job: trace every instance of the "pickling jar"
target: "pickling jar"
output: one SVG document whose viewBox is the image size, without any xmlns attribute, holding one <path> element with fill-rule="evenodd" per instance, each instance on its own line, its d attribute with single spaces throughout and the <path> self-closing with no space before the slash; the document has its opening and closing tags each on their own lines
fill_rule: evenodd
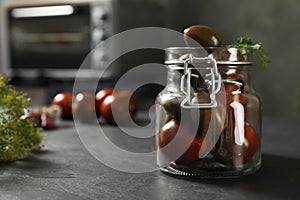
<svg viewBox="0 0 300 200">
<path fill-rule="evenodd" d="M 251 85 L 252 51 L 246 48 L 240 48 L 216 47 L 212 48 L 192 47 L 173 47 L 165 49 L 165 65 L 167 69 L 167 82 L 165 87 L 158 95 L 156 99 L 156 120 L 157 164 L 162 171 L 170 174 L 187 177 L 210 178 L 223 178 L 238 177 L 254 173 L 260 168 L 261 162 L 261 100 Z"/>
</svg>

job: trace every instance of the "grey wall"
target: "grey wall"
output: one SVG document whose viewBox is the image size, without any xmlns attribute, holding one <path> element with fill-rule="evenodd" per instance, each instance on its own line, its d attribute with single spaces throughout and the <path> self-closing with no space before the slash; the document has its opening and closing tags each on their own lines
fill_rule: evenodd
<svg viewBox="0 0 300 200">
<path fill-rule="evenodd" d="M 2 36 L 2 28 L 0 24 L 0 63 L 3 63 L 1 62 L 2 58 L 2 52 L 3 50 L 1 46 L 2 42 L 1 44 L 2 40 L 1 38 Z M 2 9 L 2 3 L 4 3 L 0 0 L 0 13 L 1 11 L 2 13 L 1 7 Z M 2 66 L 0 66 L 0 74 L 2 71 Z M 1 17 L 0 20 L 1 22 Z M 1 13 L 0 14 L 1 16 Z"/>
<path fill-rule="evenodd" d="M 235 42 L 236 38 L 240 36 L 247 36 L 251 37 L 255 40 L 261 42 L 273 61 L 265 72 L 261 72 L 259 68 L 259 62 L 253 69 L 253 76 L 252 83 L 262 98 L 264 111 L 264 115 L 279 115 L 300 116 L 300 71 L 299 60 L 300 48 L 299 44 L 300 40 L 300 26 L 299 22 L 300 16 L 300 1 L 294 0 L 288 0 L 284 1 L 280 0 L 238 0 L 212 0 L 208 1 L 200 0 L 189 0 L 184 2 L 176 0 L 172 1 L 173 13 L 169 26 L 180 31 L 185 27 L 195 24 L 204 24 L 212 27 L 222 35 L 224 43 L 227 44 Z"/>
</svg>

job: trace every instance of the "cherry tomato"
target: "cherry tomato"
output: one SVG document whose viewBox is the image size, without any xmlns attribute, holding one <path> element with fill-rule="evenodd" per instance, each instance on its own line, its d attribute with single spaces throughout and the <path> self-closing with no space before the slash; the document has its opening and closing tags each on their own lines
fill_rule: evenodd
<svg viewBox="0 0 300 200">
<path fill-rule="evenodd" d="M 56 105 L 60 107 L 61 109 L 61 118 L 66 119 L 71 119 L 73 118 L 72 113 L 72 102 L 73 94 L 69 92 L 61 92 L 63 93 L 59 93 L 53 98 L 52 103 L 52 105 Z"/>
<path fill-rule="evenodd" d="M 167 113 L 170 117 L 176 119 L 180 119 L 181 115 L 181 105 L 180 107 L 181 98 L 174 96 L 172 94 L 170 95 L 164 95 L 164 99 L 161 103 L 161 104 Z"/>
<path fill-rule="evenodd" d="M 100 111 L 101 115 L 106 121 L 107 122 L 111 124 L 114 124 L 115 123 L 111 109 L 111 105 L 114 100 L 115 102 L 115 97 L 111 95 L 110 95 L 106 97 L 100 106 Z"/>
<path fill-rule="evenodd" d="M 91 122 L 95 120 L 95 115 L 96 117 L 95 110 L 95 105 L 94 107 L 95 99 L 95 95 L 91 93 L 87 92 L 83 92 L 85 93 L 78 93 L 76 96 L 74 104 L 74 114 L 80 121 L 85 122 Z"/>
<path fill-rule="evenodd" d="M 193 25 L 195 26 L 188 27 L 188 28 L 184 30 L 184 37 L 185 43 L 189 46 L 194 46 L 191 40 L 191 38 L 198 42 L 201 46 L 206 47 L 217 47 L 221 46 L 222 42 L 221 36 L 216 31 L 211 28 L 207 26 L 199 25 Z"/>
<path fill-rule="evenodd" d="M 243 144 L 244 145 L 238 145 L 235 143 L 234 132 L 234 127 L 229 127 L 225 129 L 218 141 L 213 151 L 213 154 L 216 160 L 224 164 L 232 165 L 236 166 L 249 162 L 258 150 L 259 148 L 260 143 L 260 139 L 258 135 L 254 129 L 249 123 L 245 123 L 244 128 L 244 134 L 245 140 Z"/>
<path fill-rule="evenodd" d="M 191 109 L 191 119 L 192 119 L 194 123 L 199 123 L 199 128 L 197 128 L 201 130 L 198 130 L 199 133 L 205 135 L 209 126 L 210 121 L 211 117 L 211 109 Z M 209 94 L 203 91 L 199 91 L 201 92 L 195 93 L 195 95 L 190 102 L 193 104 L 199 104 L 206 103 L 206 104 L 210 103 L 210 99 Z"/>
<path fill-rule="evenodd" d="M 101 90 L 96 93 L 95 100 L 95 106 L 97 117 L 99 117 L 101 115 L 100 110 L 100 106 L 106 97 L 112 94 L 113 93 L 113 89 L 109 88 L 105 88 Z"/>
<path fill-rule="evenodd" d="M 203 142 L 203 137 L 197 136 L 196 136 L 192 142 L 192 143 L 184 153 L 183 155 L 178 158 L 175 162 L 176 164 L 180 164 L 185 165 L 190 164 L 200 159 L 198 155 Z"/>
<path fill-rule="evenodd" d="M 175 161 L 175 163 L 185 165 L 190 164 L 198 160 L 199 160 L 198 154 L 202 145 L 203 139 L 201 136 L 197 136 L 193 137 L 191 128 L 190 124 L 182 122 L 183 123 L 179 123 L 179 121 L 173 119 L 166 123 L 162 128 L 159 133 L 158 138 L 158 144 L 162 154 L 170 161 Z M 178 133 L 178 140 L 170 144 L 167 149 L 161 149 L 170 143 Z M 181 149 L 183 145 L 190 145 L 185 151 Z M 180 124 L 181 126 L 180 130 L 184 131 L 179 133 L 179 128 Z M 176 156 L 181 154 L 181 155 L 178 159 Z"/>
<path fill-rule="evenodd" d="M 226 126 L 226 108 L 221 103 L 217 101 L 217 106 L 214 108 L 205 108 L 197 109 L 195 108 L 190 110 L 191 114 L 191 118 L 194 123 L 198 123 L 198 131 L 197 133 L 203 136 L 205 136 L 208 132 L 208 130 L 212 131 L 211 126 L 214 126 L 213 133 L 214 134 L 219 134 L 223 131 Z M 210 103 L 210 98 L 208 93 L 204 91 L 200 91 L 196 93 L 195 94 L 191 101 L 194 104 Z"/>
<path fill-rule="evenodd" d="M 125 91 L 121 91 L 117 93 L 116 97 L 121 99 L 120 100 L 120 101 L 125 100 L 126 100 L 126 103 L 129 99 L 129 104 L 128 106 L 129 112 L 132 118 L 136 113 L 138 108 L 138 102 L 135 96 L 130 93 L 131 92 Z"/>
<path fill-rule="evenodd" d="M 115 117 L 118 117 L 118 122 L 123 123 L 121 122 L 126 122 L 129 120 L 129 117 L 133 117 L 136 114 L 138 105 L 137 106 L 137 101 L 134 96 L 130 95 L 132 94 L 126 91 L 121 91 L 123 92 L 119 92 L 114 95 L 110 95 L 106 97 L 100 106 L 100 112 L 102 116 L 107 122 L 111 124 L 115 124 L 115 120 L 113 115 L 112 108 L 116 111 L 117 111 L 118 115 Z M 131 115 L 128 117 L 128 113 Z M 129 105 L 127 104 L 129 101 Z"/>
</svg>

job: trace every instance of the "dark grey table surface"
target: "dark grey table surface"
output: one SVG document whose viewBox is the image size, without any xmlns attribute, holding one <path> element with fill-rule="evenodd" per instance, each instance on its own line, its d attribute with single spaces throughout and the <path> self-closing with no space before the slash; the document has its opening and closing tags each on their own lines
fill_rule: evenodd
<svg viewBox="0 0 300 200">
<path fill-rule="evenodd" d="M 300 119 L 292 119 L 272 117 L 264 117 L 263 122 L 263 135 L 262 139 L 263 159 L 262 167 L 256 174 L 238 179 L 214 180 L 193 180 L 176 178 L 157 171 L 135 174 L 122 172 L 109 168 L 90 155 L 81 142 L 75 128 L 73 122 L 61 123 L 57 129 L 48 131 L 48 139 L 42 151 L 33 154 L 28 158 L 13 163 L 0 165 L 0 200 L 35 199 L 70 199 L 74 200 L 81 199 L 195 199 L 232 199 L 242 200 L 247 199 L 300 199 L 300 127 Z M 120 129 L 107 125 L 102 128 L 111 134 L 111 139 L 117 143 L 122 141 L 126 143 L 126 139 L 118 136 Z M 97 125 L 83 125 L 86 131 L 93 130 Z M 143 144 L 136 144 L 135 148 L 144 148 Z"/>
</svg>

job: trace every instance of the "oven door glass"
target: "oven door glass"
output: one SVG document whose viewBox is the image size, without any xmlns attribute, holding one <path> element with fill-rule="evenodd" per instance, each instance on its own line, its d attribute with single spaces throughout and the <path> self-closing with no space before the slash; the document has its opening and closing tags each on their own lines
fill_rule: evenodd
<svg viewBox="0 0 300 200">
<path fill-rule="evenodd" d="M 43 12 L 45 16 L 39 15 L 37 10 L 32 10 L 16 8 L 10 10 L 9 13 L 10 40 L 11 66 L 16 69 L 33 69 L 57 68 L 70 69 L 79 68 L 81 63 L 89 52 L 90 48 L 90 9 L 89 5 L 68 6 L 72 9 L 67 13 L 63 13 L 55 15 L 51 10 Z M 37 15 L 29 15 L 34 13 Z"/>
</svg>

